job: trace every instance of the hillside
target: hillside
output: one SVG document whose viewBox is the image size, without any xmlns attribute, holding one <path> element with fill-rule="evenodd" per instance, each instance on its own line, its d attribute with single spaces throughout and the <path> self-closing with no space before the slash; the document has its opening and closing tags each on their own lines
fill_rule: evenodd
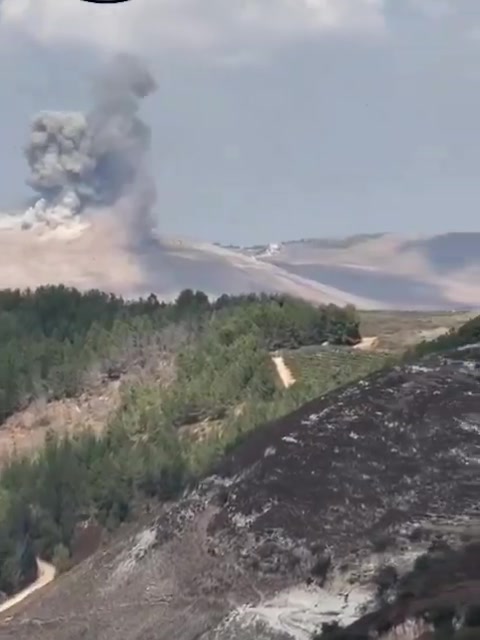
<svg viewBox="0 0 480 640">
<path fill-rule="evenodd" d="M 272 247 L 262 246 L 240 251 L 268 264 L 274 265 L 300 277 L 306 278 L 377 302 L 377 308 L 388 307 L 398 309 L 455 309 L 480 307 L 480 289 L 478 282 L 480 271 L 480 259 L 478 249 L 480 245 L 480 233 L 453 233 L 423 237 L 388 234 L 359 235 L 340 239 L 310 239 L 299 241 L 288 241 Z"/>
<path fill-rule="evenodd" d="M 216 246 L 184 239 L 163 237 L 153 233 L 141 238 L 135 237 L 129 221 L 124 219 L 121 204 L 115 212 L 95 210 L 53 226 L 38 224 L 30 228 L 21 228 L 14 217 L 0 219 L 0 288 L 34 288 L 42 285 L 63 284 L 85 290 L 97 288 L 127 297 L 136 297 L 154 292 L 161 300 L 172 301 L 185 288 L 199 289 L 214 298 L 226 293 L 233 295 L 248 293 L 282 293 L 302 298 L 316 304 L 354 304 L 363 308 L 376 308 L 376 301 L 357 296 L 294 274 L 281 268 Z"/>
<path fill-rule="evenodd" d="M 353 304 L 362 309 L 467 309 L 480 307 L 478 234 L 451 234 L 426 238 L 411 238 L 387 234 L 357 236 L 336 241 L 312 240 L 286 242 L 271 250 L 267 247 L 244 249 L 197 242 L 184 238 L 172 238 L 153 233 L 138 238 L 132 233 L 131 222 L 124 218 L 120 202 L 116 211 L 96 209 L 55 225 L 37 224 L 28 228 L 20 228 L 21 217 L 0 216 L 0 288 L 15 287 L 21 288 L 60 283 L 83 289 L 98 288 L 129 297 L 155 293 L 161 300 L 172 300 L 185 288 L 200 289 L 214 298 L 224 293 L 232 294 L 271 292 L 293 295 L 315 303 Z"/>
<path fill-rule="evenodd" d="M 393 361 L 391 352 L 380 351 L 367 351 L 355 350 L 348 348 L 327 346 L 314 348 L 305 348 L 285 353 L 285 362 L 295 378 L 299 383 L 312 390 L 312 394 L 317 394 L 320 388 L 325 394 L 336 388 L 358 380 L 377 370 L 381 369 Z"/>
<path fill-rule="evenodd" d="M 87 331 L 86 340 L 95 351 L 101 345 L 101 349 L 85 358 L 83 342 L 78 343 L 83 356 L 72 355 L 71 348 L 66 349 L 67 362 L 62 354 L 63 346 L 59 345 L 58 354 L 51 353 L 53 369 L 47 381 L 36 380 L 28 386 L 22 376 L 17 392 L 12 384 L 12 369 L 0 369 L 0 378 L 5 381 L 10 377 L 10 399 L 19 393 L 15 411 L 6 407 L 4 398 L 0 396 L 0 410 L 5 419 L 0 430 L 0 462 L 14 452 L 21 453 L 36 450 L 43 443 L 48 432 L 64 433 L 87 427 L 100 434 L 122 400 L 122 389 L 136 383 L 149 384 L 168 384 L 174 375 L 173 354 L 187 337 L 183 328 L 164 327 L 173 308 L 156 311 L 147 305 L 145 309 L 132 307 L 134 318 L 128 324 L 128 329 L 117 322 L 113 327 L 107 314 L 104 331 L 98 331 L 98 323 L 102 323 L 101 303 L 102 296 L 94 295 L 96 328 Z M 297 380 L 295 394 L 297 403 L 314 397 L 362 376 L 384 365 L 390 358 L 423 339 L 429 339 L 451 328 L 456 328 L 472 317 L 472 313 L 371 312 L 363 311 L 358 314 L 362 334 L 376 336 L 376 346 L 372 352 L 314 345 L 301 349 L 286 348 L 284 352 L 285 360 Z M 61 298 L 62 313 L 72 317 L 68 290 L 62 294 L 54 288 L 45 290 L 44 312 L 48 313 L 48 305 L 57 306 Z M 68 358 L 75 360 L 79 369 L 86 368 L 79 377 L 68 363 Z M 181 320 L 181 314 L 177 313 L 172 316 L 176 321 Z M 202 424 L 198 428 L 204 432 L 208 425 Z M 3 352 L 3 363 L 9 359 Z M 17 346 L 13 344 L 13 351 L 18 354 Z M 84 299 L 86 305 L 89 298 L 88 293 Z M 40 352 L 36 344 L 36 358 Z M 69 397 L 61 396 L 67 390 Z M 61 324 L 65 321 L 54 319 Z"/>
<path fill-rule="evenodd" d="M 143 516 L 143 521 L 119 531 L 117 539 L 1 621 L 2 638 L 69 640 L 84 638 L 131 640 L 189 639 L 308 639 L 322 623 L 336 619 L 348 625 L 363 615 L 359 605 L 376 611 L 383 567 L 390 566 L 400 575 L 412 568 L 415 558 L 428 550 L 463 544 L 478 537 L 478 491 L 477 454 L 480 443 L 478 417 L 480 352 L 477 320 L 456 338 L 442 339 L 421 362 L 410 361 L 337 390 L 257 429 L 217 464 L 215 475 L 174 503 L 155 507 L 157 517 Z M 445 587 L 438 579 L 427 595 Z M 476 563 L 465 577 L 476 581 Z M 373 629 L 379 618 L 377 614 L 366 621 Z M 406 607 L 403 617 L 396 615 L 392 625 L 405 621 Z M 420 597 L 410 589 L 410 604 Z M 467 600 L 457 590 L 457 604 Z M 441 574 L 451 580 L 452 571 Z"/>
<path fill-rule="evenodd" d="M 32 291 L 0 291 L 0 473 L 0 594 L 12 595 L 34 579 L 38 563 L 35 556 L 66 568 L 77 561 L 80 530 L 91 522 L 104 533 L 111 532 L 142 509 L 145 499 L 169 500 L 207 471 L 218 457 L 241 436 L 266 420 L 287 412 L 308 397 L 304 388 L 288 394 L 277 376 L 270 351 L 329 341 L 335 344 L 356 344 L 360 338 L 354 308 L 316 307 L 292 298 L 268 296 L 227 297 L 210 302 L 203 292 L 184 290 L 173 304 L 160 304 L 155 297 L 130 302 L 95 290 L 83 293 L 63 287 L 47 287 Z"/>
</svg>

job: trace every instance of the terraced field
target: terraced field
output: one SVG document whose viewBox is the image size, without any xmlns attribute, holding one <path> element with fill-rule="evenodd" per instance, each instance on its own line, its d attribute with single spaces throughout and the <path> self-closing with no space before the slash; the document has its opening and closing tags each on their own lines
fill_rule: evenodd
<svg viewBox="0 0 480 640">
<path fill-rule="evenodd" d="M 446 331 L 457 328 L 478 314 L 478 311 L 442 311 L 431 312 L 419 311 L 358 311 L 362 336 L 378 336 L 378 348 L 398 353 L 423 340 L 434 339 Z"/>
<path fill-rule="evenodd" d="M 393 362 L 393 354 L 382 351 L 357 351 L 352 349 L 327 346 L 283 352 L 285 363 L 298 383 L 306 386 L 321 395 L 365 376 Z"/>
</svg>

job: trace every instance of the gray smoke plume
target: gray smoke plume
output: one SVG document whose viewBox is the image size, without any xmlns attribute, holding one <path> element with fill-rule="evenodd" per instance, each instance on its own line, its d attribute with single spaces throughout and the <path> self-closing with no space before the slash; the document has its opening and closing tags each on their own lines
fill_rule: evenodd
<svg viewBox="0 0 480 640">
<path fill-rule="evenodd" d="M 86 205 L 111 205 L 123 196 L 133 197 L 134 206 L 140 207 L 143 213 L 150 208 L 155 197 L 153 183 L 148 171 L 148 154 L 150 143 L 150 129 L 137 115 L 140 101 L 156 90 L 156 82 L 141 61 L 131 55 L 123 54 L 116 57 L 97 80 L 95 84 L 93 109 L 87 114 L 75 112 L 41 112 L 32 121 L 30 137 L 25 152 L 30 169 L 29 185 L 40 194 L 41 198 L 27 213 L 27 218 L 44 220 L 48 217 L 60 221 L 77 213 Z"/>
</svg>

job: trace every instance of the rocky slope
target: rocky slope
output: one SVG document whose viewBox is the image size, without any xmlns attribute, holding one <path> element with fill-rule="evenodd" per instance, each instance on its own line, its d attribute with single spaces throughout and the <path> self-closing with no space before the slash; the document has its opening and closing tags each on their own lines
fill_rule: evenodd
<svg viewBox="0 0 480 640">
<path fill-rule="evenodd" d="M 124 531 L 115 544 L 104 549 L 0 621 L 1 639 L 98 640 L 228 640 L 307 639 L 322 622 L 337 620 L 349 625 L 369 610 L 376 611 L 380 570 L 388 564 L 400 575 L 411 568 L 417 556 L 441 541 L 454 545 L 477 537 L 480 448 L 480 345 L 471 345 L 442 356 L 431 356 L 421 362 L 382 372 L 314 402 L 254 433 L 218 467 L 216 474 L 176 503 L 161 509 L 155 519 Z"/>
</svg>

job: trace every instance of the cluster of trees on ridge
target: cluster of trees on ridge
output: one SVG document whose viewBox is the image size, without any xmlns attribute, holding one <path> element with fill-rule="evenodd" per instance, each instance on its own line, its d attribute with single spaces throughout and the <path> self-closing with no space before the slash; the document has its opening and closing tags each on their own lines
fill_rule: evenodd
<svg viewBox="0 0 480 640">
<path fill-rule="evenodd" d="M 57 399 L 76 395 L 84 388 L 94 365 L 106 373 L 127 368 L 131 360 L 150 347 L 161 330 L 170 325 L 182 325 L 191 338 L 217 316 L 231 316 L 230 331 L 236 332 L 238 324 L 245 323 L 253 331 L 260 334 L 266 348 L 294 347 L 328 340 L 337 343 L 359 340 L 358 323 L 353 309 L 340 309 L 332 305 L 316 309 L 307 303 L 279 296 L 223 296 L 211 304 L 203 292 L 183 291 L 173 304 L 160 303 L 153 295 L 145 300 L 129 301 L 94 290 L 84 293 L 61 286 L 50 286 L 31 291 L 0 291 L 0 422 L 36 398 Z"/>
<path fill-rule="evenodd" d="M 3 419 L 36 397 L 59 398 L 77 395 L 88 385 L 93 369 L 109 376 L 144 358 L 169 326 L 183 327 L 182 339 L 175 343 L 175 379 L 169 386 L 143 382 L 124 388 L 121 404 L 100 436 L 80 429 L 73 437 L 49 436 L 44 449 L 32 458 L 13 458 L 0 473 L 0 591 L 10 596 L 36 577 L 36 555 L 52 561 L 61 569 L 68 567 L 77 524 L 92 518 L 108 529 L 115 529 L 145 498 L 169 499 L 206 472 L 224 451 L 257 425 L 293 409 L 307 399 L 308 391 L 299 386 L 287 391 L 279 387 L 269 354 L 270 350 L 327 342 L 350 344 L 359 341 L 359 325 L 353 307 L 341 309 L 332 305 L 316 308 L 307 303 L 282 296 L 224 296 L 211 303 L 203 292 L 183 291 L 173 304 L 159 303 L 155 297 L 132 302 L 96 291 L 84 293 L 63 287 L 46 287 L 33 291 L 0 291 L 0 411 Z M 201 443 L 185 435 L 182 426 L 202 420 L 212 423 L 212 434 Z M 220 418 L 223 426 L 219 431 L 213 427 Z M 162 348 L 172 348 L 161 339 Z"/>
</svg>

